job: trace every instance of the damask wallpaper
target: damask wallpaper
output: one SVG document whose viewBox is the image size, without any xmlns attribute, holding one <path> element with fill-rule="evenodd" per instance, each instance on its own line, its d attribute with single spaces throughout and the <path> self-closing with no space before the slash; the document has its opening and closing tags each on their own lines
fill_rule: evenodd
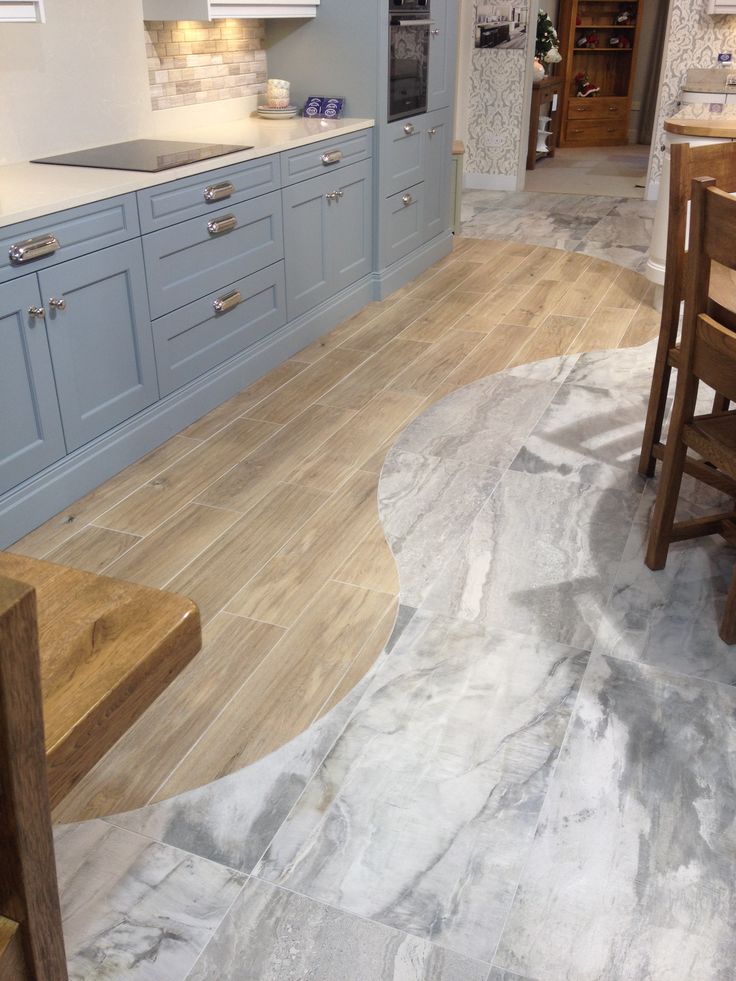
<svg viewBox="0 0 736 981">
<path fill-rule="evenodd" d="M 658 110 L 654 128 L 653 147 L 647 183 L 648 196 L 655 196 L 661 175 L 663 154 L 661 149 L 664 138 L 664 120 L 677 111 L 680 90 L 689 68 L 709 68 L 715 66 L 718 53 L 722 51 L 736 51 L 736 16 L 713 16 L 706 13 L 707 0 L 672 0 L 670 13 L 669 38 L 663 61 L 662 82 Z"/>
</svg>

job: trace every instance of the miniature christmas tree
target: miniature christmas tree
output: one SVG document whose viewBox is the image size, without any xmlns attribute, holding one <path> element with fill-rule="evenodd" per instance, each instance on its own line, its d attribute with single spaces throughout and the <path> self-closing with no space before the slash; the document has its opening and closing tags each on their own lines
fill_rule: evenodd
<svg viewBox="0 0 736 981">
<path fill-rule="evenodd" d="M 535 55 L 540 62 L 555 63 L 561 61 L 561 56 L 559 52 L 559 41 L 557 33 L 551 21 L 546 12 L 540 9 L 538 15 Z"/>
</svg>

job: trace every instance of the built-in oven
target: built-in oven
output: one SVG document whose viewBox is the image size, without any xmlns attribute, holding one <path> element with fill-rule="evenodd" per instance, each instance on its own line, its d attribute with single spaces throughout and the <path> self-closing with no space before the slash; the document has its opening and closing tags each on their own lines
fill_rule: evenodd
<svg viewBox="0 0 736 981">
<path fill-rule="evenodd" d="M 430 0 L 389 0 L 389 71 L 388 122 L 427 111 L 429 51 L 431 22 L 430 15 Z"/>
</svg>

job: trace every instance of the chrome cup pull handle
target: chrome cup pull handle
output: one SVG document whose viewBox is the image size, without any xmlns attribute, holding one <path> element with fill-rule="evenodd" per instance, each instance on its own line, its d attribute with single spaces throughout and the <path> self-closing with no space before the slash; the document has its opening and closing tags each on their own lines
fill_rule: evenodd
<svg viewBox="0 0 736 981">
<path fill-rule="evenodd" d="M 242 301 L 242 297 L 240 291 L 236 289 L 231 292 L 216 299 L 213 303 L 213 308 L 217 314 L 224 313 L 238 306 Z"/>
<path fill-rule="evenodd" d="M 9 257 L 12 264 L 21 264 L 55 253 L 60 246 L 59 242 L 53 234 L 47 234 L 40 236 L 20 241 L 11 246 L 9 250 Z"/>
<path fill-rule="evenodd" d="M 237 227 L 237 221 L 234 215 L 229 215 L 208 221 L 207 226 L 208 232 L 212 235 L 218 235 L 232 230 Z"/>
<path fill-rule="evenodd" d="M 339 149 L 323 153 L 321 157 L 321 161 L 324 166 L 334 165 L 342 160 L 342 151 Z"/>
<path fill-rule="evenodd" d="M 235 189 L 234 185 L 230 181 L 224 182 L 207 186 L 204 191 L 204 200 L 209 203 L 215 202 L 229 198 L 234 193 Z"/>
</svg>

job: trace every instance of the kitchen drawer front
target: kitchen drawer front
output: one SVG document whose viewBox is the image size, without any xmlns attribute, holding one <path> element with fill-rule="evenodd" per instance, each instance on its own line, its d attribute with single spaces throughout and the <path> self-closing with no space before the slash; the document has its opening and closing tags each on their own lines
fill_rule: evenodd
<svg viewBox="0 0 736 981">
<path fill-rule="evenodd" d="M 277 190 L 280 186 L 279 156 L 274 154 L 242 164 L 222 168 L 143 190 L 137 194 L 141 228 L 144 233 L 157 230 L 202 215 L 210 216 L 233 204 Z"/>
<path fill-rule="evenodd" d="M 64 456 L 66 452 L 44 319 L 34 319 L 28 312 L 29 307 L 41 305 L 37 276 L 29 275 L 12 283 L 0 285 L 0 416 L 5 422 L 0 428 L 0 494 Z"/>
<path fill-rule="evenodd" d="M 284 262 L 280 262 L 231 284 L 224 290 L 216 292 L 156 321 L 153 326 L 155 350 L 160 392 L 164 396 L 244 350 L 284 325 L 286 320 Z M 239 303 L 229 308 L 236 290 L 240 295 Z M 218 301 L 226 308 L 218 313 L 214 306 Z"/>
<path fill-rule="evenodd" d="M 424 151 L 425 131 L 427 127 L 426 116 L 409 119 L 404 119 L 388 125 L 385 152 L 383 156 L 383 193 L 385 197 L 402 191 L 414 184 L 420 183 L 424 178 Z"/>
<path fill-rule="evenodd" d="M 368 129 L 339 138 L 322 141 L 282 153 L 281 160 L 282 184 L 286 186 L 312 177 L 319 176 L 328 172 L 333 173 L 342 168 L 370 157 L 372 153 L 372 131 Z"/>
<path fill-rule="evenodd" d="M 10 280 L 136 237 L 140 234 L 135 193 L 111 198 L 13 225 L 0 229 L 0 282 Z M 27 256 L 33 256 L 34 248 L 23 245 L 29 240 L 42 240 L 46 236 L 53 236 L 59 247 L 45 255 L 39 254 L 37 258 L 27 258 L 23 261 L 12 261 L 9 253 L 14 246 L 25 250 Z M 42 253 L 45 247 L 39 242 L 37 252 Z"/>
<path fill-rule="evenodd" d="M 210 218 L 201 217 L 143 236 L 151 317 L 156 318 L 185 305 L 283 258 L 283 238 L 281 196 L 279 191 L 220 210 Z M 209 229 L 218 227 L 214 222 L 227 229 L 217 233 Z M 235 225 L 227 231 L 228 222 Z"/>
<path fill-rule="evenodd" d="M 629 106 L 629 98 L 608 98 L 589 97 L 585 98 L 571 98 L 568 105 L 568 123 L 582 119 L 620 119 L 625 120 L 628 114 Z"/>
<path fill-rule="evenodd" d="M 609 143 L 615 145 L 626 143 L 628 134 L 628 125 L 626 119 L 615 119 L 611 120 L 605 119 L 569 119 L 565 131 L 565 143 L 579 143 L 583 145 L 604 145 Z"/>
<path fill-rule="evenodd" d="M 424 187 L 420 184 L 390 197 L 382 201 L 382 226 L 384 230 L 382 248 L 383 265 L 389 265 L 420 246 L 424 240 Z"/>
</svg>

